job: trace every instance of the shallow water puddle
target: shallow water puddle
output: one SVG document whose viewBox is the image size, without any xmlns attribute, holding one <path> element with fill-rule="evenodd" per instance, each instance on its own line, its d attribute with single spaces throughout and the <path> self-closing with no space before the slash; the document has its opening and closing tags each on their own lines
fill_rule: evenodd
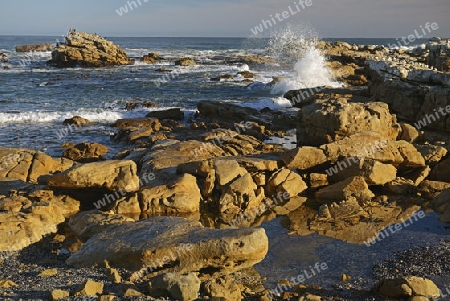
<svg viewBox="0 0 450 301">
<path fill-rule="evenodd" d="M 442 239 L 450 239 L 450 230 L 447 225 L 439 221 L 436 213 L 432 212 L 401 230 L 390 235 L 370 246 L 353 244 L 337 239 L 320 235 L 315 233 L 306 236 L 288 235 L 290 231 L 283 226 L 283 217 L 275 219 L 262 225 L 269 238 L 269 252 L 264 260 L 254 267 L 263 277 L 267 277 L 266 288 L 275 288 L 279 280 L 288 279 L 307 273 L 311 278 L 305 277 L 304 284 L 319 285 L 329 289 L 332 285 L 340 282 L 342 274 L 348 274 L 352 279 L 365 278 L 363 286 L 368 289 L 376 282 L 371 273 L 373 265 L 391 257 L 394 252 L 402 251 L 417 246 L 437 246 Z M 325 270 L 314 268 L 315 263 L 326 263 L 328 268 Z"/>
</svg>

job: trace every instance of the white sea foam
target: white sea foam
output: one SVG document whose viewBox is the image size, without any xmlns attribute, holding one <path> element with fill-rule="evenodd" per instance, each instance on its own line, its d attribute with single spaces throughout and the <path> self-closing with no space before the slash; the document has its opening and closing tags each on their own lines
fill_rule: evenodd
<svg viewBox="0 0 450 301">
<path fill-rule="evenodd" d="M 265 108 L 268 108 L 272 110 L 277 110 L 285 108 L 291 108 L 292 106 L 290 102 L 286 99 L 282 97 L 278 97 L 276 98 L 263 98 L 250 102 L 245 102 L 235 103 L 238 105 L 244 107 L 248 107 L 253 108 L 259 110 L 261 110 Z"/>
<path fill-rule="evenodd" d="M 327 66 L 325 57 L 321 54 L 320 50 L 315 47 L 318 40 L 317 35 L 313 29 L 309 26 L 304 26 L 296 27 L 289 25 L 282 30 L 273 33 L 268 46 L 268 53 L 283 65 L 294 66 L 289 78 L 278 83 L 273 87 L 272 92 L 274 94 L 284 93 L 290 90 L 320 86 L 329 86 L 338 87 L 343 85 L 334 80 L 331 72 Z"/>
<path fill-rule="evenodd" d="M 89 120 L 92 122 L 99 122 L 112 123 L 119 119 L 128 118 L 141 118 L 151 111 L 159 111 L 174 108 L 173 106 L 169 106 L 165 107 L 161 107 L 148 109 L 149 108 L 140 108 L 132 111 L 128 111 L 116 109 L 105 109 L 101 108 L 87 109 L 81 109 L 64 112 L 58 111 L 49 112 L 47 111 L 36 111 L 14 112 L 16 111 L 8 112 L 0 112 L 0 124 L 17 123 L 46 123 L 61 122 L 74 116 L 80 116 Z M 190 116 L 194 114 L 196 110 L 191 110 L 187 109 L 182 111 Z"/>
<path fill-rule="evenodd" d="M 0 124 L 13 123 L 48 123 L 62 121 L 66 119 L 70 118 L 74 116 L 80 116 L 84 118 L 88 119 L 93 122 L 113 122 L 128 115 L 134 115 L 127 112 L 123 112 L 109 111 L 97 109 L 98 110 L 92 110 L 80 109 L 80 110 L 64 112 L 27 111 L 23 112 L 0 112 Z"/>
</svg>

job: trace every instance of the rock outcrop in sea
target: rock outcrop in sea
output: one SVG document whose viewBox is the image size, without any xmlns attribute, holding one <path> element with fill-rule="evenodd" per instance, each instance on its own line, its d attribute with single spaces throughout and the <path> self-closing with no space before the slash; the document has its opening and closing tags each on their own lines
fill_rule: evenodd
<svg viewBox="0 0 450 301">
<path fill-rule="evenodd" d="M 135 63 L 128 58 L 126 52 L 112 42 L 96 34 L 91 34 L 74 30 L 76 29 L 71 29 L 65 38 L 65 43 L 58 46 L 52 53 L 52 58 L 49 63 L 54 66 L 62 68 L 78 66 L 85 67 L 101 67 L 119 65 L 131 65 Z"/>
</svg>

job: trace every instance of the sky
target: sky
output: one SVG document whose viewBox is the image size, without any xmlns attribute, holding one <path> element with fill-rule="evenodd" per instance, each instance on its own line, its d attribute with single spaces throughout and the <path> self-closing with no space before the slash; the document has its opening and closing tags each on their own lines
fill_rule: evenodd
<svg viewBox="0 0 450 301">
<path fill-rule="evenodd" d="M 311 0 L 308 7 L 306 0 L 85 0 L 70 1 L 42 0 L 0 0 L 0 35 L 46 35 L 61 36 L 66 34 L 69 28 L 74 28 L 80 31 L 93 32 L 106 36 L 153 37 L 250 37 L 255 27 L 261 25 L 262 20 L 266 20 L 266 27 L 258 35 L 265 36 L 287 24 L 307 24 L 315 29 L 321 38 L 396 38 L 417 33 L 423 35 L 421 28 L 425 28 L 426 22 L 437 23 L 438 29 L 427 32 L 426 37 L 438 36 L 450 38 L 450 0 Z M 127 8 L 128 13 L 121 12 L 120 7 Z M 300 1 L 305 2 L 302 7 Z M 275 18 L 271 21 L 271 15 Z"/>
</svg>

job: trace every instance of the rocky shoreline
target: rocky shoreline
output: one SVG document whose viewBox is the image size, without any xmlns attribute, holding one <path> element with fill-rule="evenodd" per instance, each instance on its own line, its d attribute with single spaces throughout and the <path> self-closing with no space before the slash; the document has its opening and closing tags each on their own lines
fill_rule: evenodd
<svg viewBox="0 0 450 301">
<path fill-rule="evenodd" d="M 305 236 L 314 233 L 361 245 L 370 245 L 422 218 L 422 213 L 435 211 L 443 222 L 450 222 L 450 173 L 448 168 L 450 95 L 450 40 L 432 39 L 427 45 L 410 51 L 390 50 L 382 46 L 358 46 L 340 42 L 316 44 L 327 56 L 333 75 L 347 85 L 341 88 L 320 87 L 291 91 L 285 95 L 299 111 L 295 114 L 267 109 L 257 110 L 227 103 L 203 101 L 197 104 L 198 113 L 187 120 L 180 109 L 153 112 L 140 118 L 117 120 L 112 126 L 116 134 L 111 139 L 123 149 L 110 160 L 106 160 L 107 147 L 96 143 L 66 144 L 66 151 L 57 159 L 40 152 L 26 149 L 0 148 L 0 255 L 0 296 L 5 300 L 150 300 L 162 298 L 185 300 L 383 300 L 390 298 L 424 300 L 446 296 L 429 278 L 434 275 L 450 277 L 450 269 L 444 264 L 449 255 L 448 242 L 434 249 L 414 250 L 417 258 L 428 258 L 429 263 L 411 273 L 411 267 L 418 264 L 407 251 L 400 260 L 374 266 L 374 276 L 379 282 L 372 288 L 361 288 L 345 273 L 334 289 L 302 284 L 306 280 L 329 269 L 327 264 L 319 262 L 290 280 L 280 280 L 277 287 L 264 287 L 264 280 L 253 267 L 266 257 L 270 249 L 268 237 L 261 224 L 279 217 L 283 218 L 290 235 Z M 101 67 L 133 63 L 119 47 L 96 35 L 70 31 L 66 44 L 57 46 L 52 55 L 52 64 L 58 67 Z M 288 132 L 297 128 L 296 147 L 292 149 L 266 142 L 270 137 L 293 138 Z M 64 122 L 75 130 L 90 122 L 77 116 Z M 149 64 L 162 58 L 152 53 L 141 58 Z M 176 63 L 182 66 L 197 63 L 184 57 Z M 129 109 L 153 104 L 129 103 Z M 254 59 L 262 65 L 270 60 Z"/>
</svg>

